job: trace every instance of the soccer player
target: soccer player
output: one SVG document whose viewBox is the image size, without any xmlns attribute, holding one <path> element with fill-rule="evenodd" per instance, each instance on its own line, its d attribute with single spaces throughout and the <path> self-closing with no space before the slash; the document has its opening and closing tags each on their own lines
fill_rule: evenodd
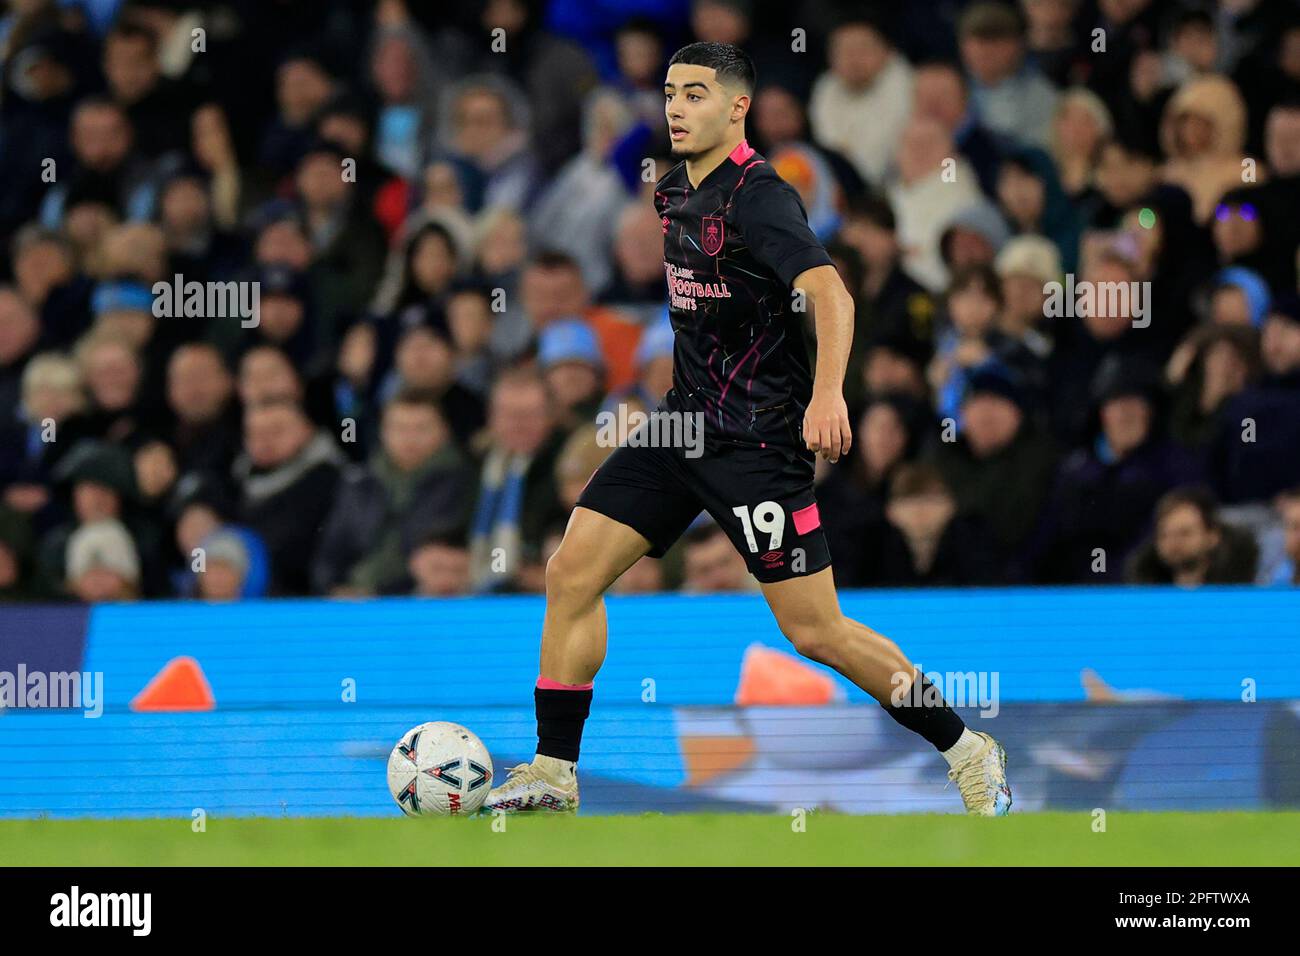
<svg viewBox="0 0 1300 956">
<path fill-rule="evenodd" d="M 830 259 L 808 226 L 800 198 L 745 141 L 745 120 L 755 85 L 755 69 L 746 53 L 727 43 L 692 43 L 671 58 L 664 89 L 673 155 L 681 159 L 656 185 L 655 200 L 663 228 L 670 315 L 675 334 L 673 385 L 656 413 L 691 417 L 704 423 L 703 447 L 629 441 L 613 453 L 591 478 L 572 514 L 561 544 L 547 565 L 540 674 L 534 691 L 539 739 L 534 761 L 514 767 L 486 801 L 486 811 L 575 811 L 579 802 L 576 766 L 596 674 L 606 654 L 605 591 L 642 556 L 661 557 L 703 509 L 713 516 L 745 559 L 782 631 L 800 654 L 836 669 L 877 700 L 899 724 L 921 735 L 943 754 L 969 814 L 1004 815 L 1011 805 L 1003 748 L 989 735 L 970 730 L 893 642 L 841 613 L 812 484 L 817 454 L 834 462 L 849 451 L 851 436 L 842 387 L 852 335 L 853 303 Z M 801 322 L 812 307 L 817 341 L 815 375 L 803 344 Z"/>
</svg>

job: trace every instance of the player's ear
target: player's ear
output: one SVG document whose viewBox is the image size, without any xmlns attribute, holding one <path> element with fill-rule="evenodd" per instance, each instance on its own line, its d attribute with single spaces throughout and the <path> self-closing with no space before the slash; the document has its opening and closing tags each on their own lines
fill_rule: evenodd
<svg viewBox="0 0 1300 956">
<path fill-rule="evenodd" d="M 731 118 L 733 122 L 739 122 L 745 118 L 750 107 L 751 101 L 751 95 L 743 93 L 734 98 L 731 114 Z"/>
</svg>

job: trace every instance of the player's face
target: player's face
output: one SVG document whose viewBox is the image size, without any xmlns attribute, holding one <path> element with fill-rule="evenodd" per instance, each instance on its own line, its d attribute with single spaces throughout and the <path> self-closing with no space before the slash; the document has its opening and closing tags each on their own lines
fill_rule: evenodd
<svg viewBox="0 0 1300 956">
<path fill-rule="evenodd" d="M 669 68 L 665 82 L 665 113 L 672 143 L 671 150 L 674 157 L 685 158 L 705 153 L 723 141 L 731 123 L 743 120 L 749 101 L 749 96 L 733 94 L 718 82 L 714 68 L 684 64 L 674 64 Z"/>
</svg>

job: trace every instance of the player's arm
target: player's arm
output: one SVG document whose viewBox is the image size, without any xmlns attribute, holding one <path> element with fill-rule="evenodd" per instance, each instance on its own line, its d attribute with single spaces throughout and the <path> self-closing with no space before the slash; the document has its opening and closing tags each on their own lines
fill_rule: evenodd
<svg viewBox="0 0 1300 956">
<path fill-rule="evenodd" d="M 834 265 L 821 265 L 804 271 L 795 278 L 794 288 L 802 290 L 813 312 L 817 345 L 813 392 L 803 422 L 803 435 L 808 449 L 834 462 L 850 450 L 851 432 L 846 404 L 843 395 L 843 385 L 853 334 L 854 304 Z"/>
</svg>

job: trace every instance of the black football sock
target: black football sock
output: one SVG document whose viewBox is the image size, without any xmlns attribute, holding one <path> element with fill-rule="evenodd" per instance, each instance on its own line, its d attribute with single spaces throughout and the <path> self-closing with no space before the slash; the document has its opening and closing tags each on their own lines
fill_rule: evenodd
<svg viewBox="0 0 1300 956">
<path fill-rule="evenodd" d="M 561 685 L 556 682 L 542 679 L 535 690 L 538 744 L 536 754 L 574 762 L 578 760 L 583 727 L 588 716 L 593 695 L 592 685 Z"/>
<path fill-rule="evenodd" d="M 938 689 L 922 674 L 918 674 L 911 688 L 896 704 L 893 700 L 881 703 L 881 707 L 899 724 L 923 737 L 941 752 L 946 751 L 956 744 L 966 727 L 963 720 L 946 703 Z"/>
</svg>

